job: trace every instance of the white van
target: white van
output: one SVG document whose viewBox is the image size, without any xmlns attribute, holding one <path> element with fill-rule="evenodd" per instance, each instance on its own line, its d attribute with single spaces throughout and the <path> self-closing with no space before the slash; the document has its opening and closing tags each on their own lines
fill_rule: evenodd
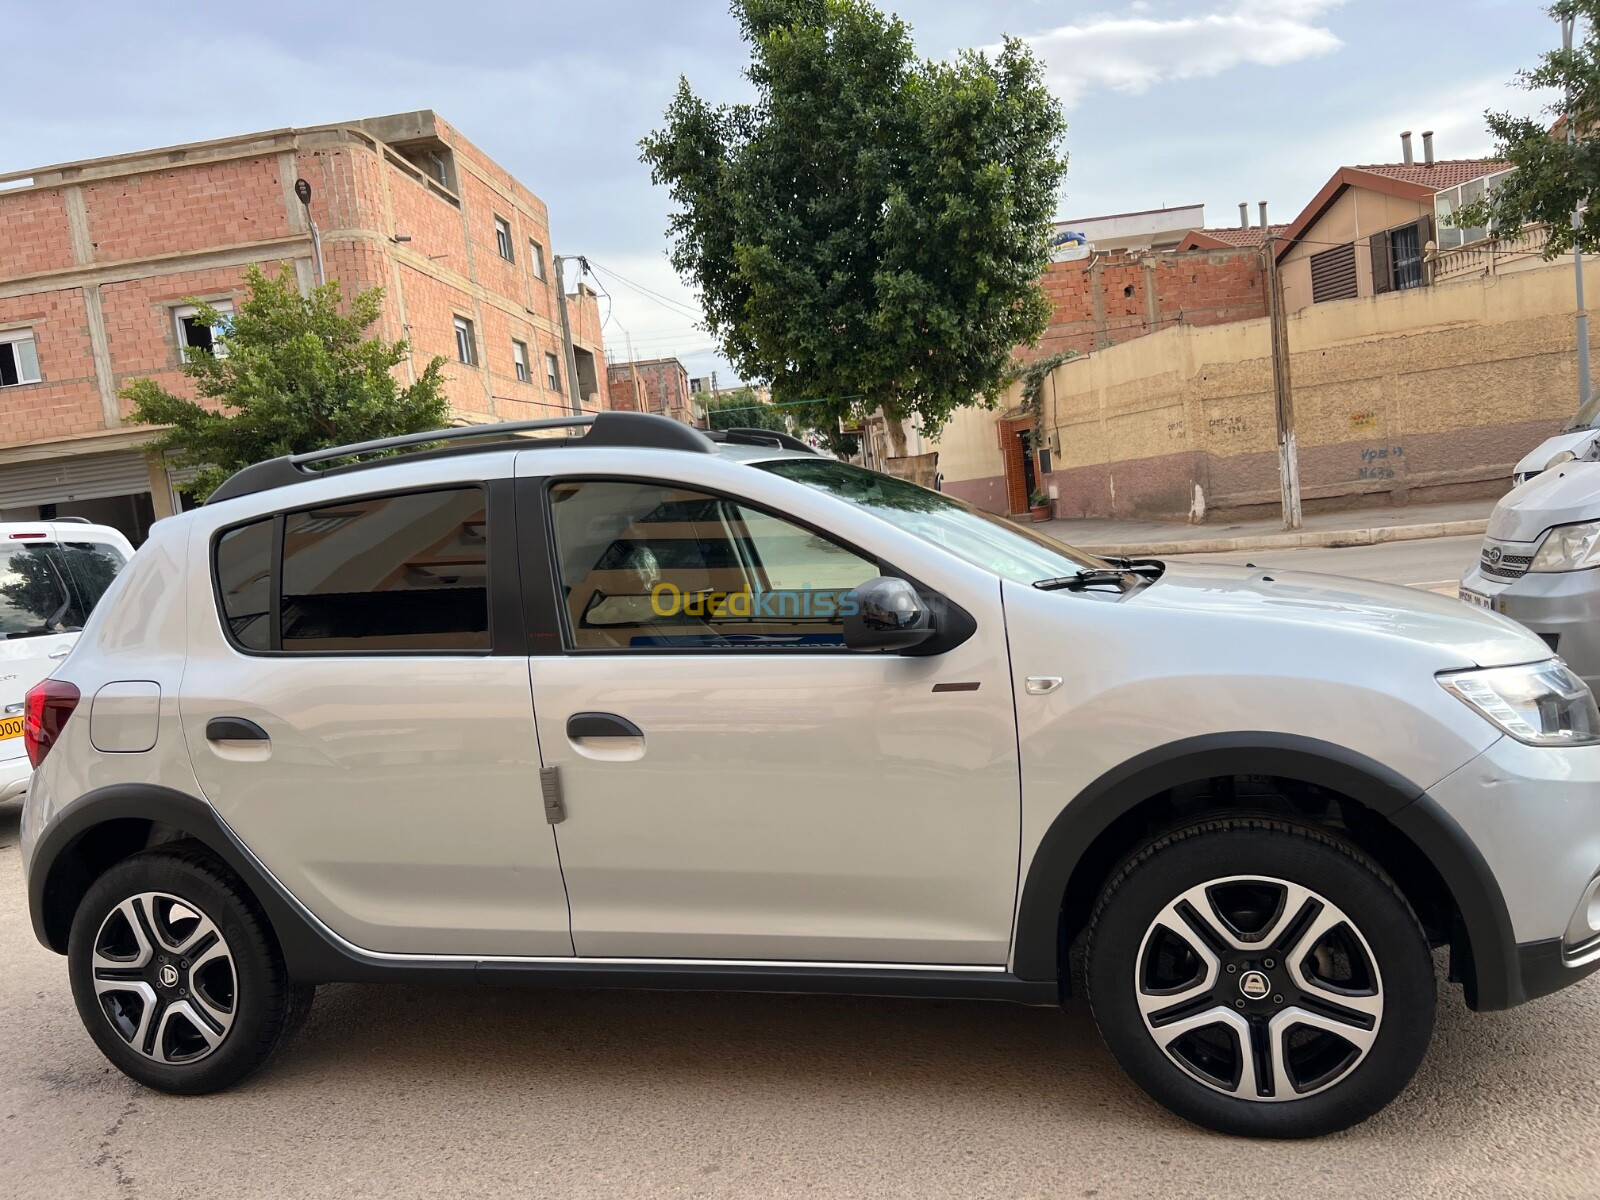
<svg viewBox="0 0 1600 1200">
<path fill-rule="evenodd" d="M 133 555 L 132 545 L 118 530 L 77 520 L 61 519 L 41 522 L 0 523 L 0 803 L 25 793 L 33 769 L 23 746 L 25 692 L 49 674 L 71 649 L 88 615 L 112 579 Z"/>
</svg>

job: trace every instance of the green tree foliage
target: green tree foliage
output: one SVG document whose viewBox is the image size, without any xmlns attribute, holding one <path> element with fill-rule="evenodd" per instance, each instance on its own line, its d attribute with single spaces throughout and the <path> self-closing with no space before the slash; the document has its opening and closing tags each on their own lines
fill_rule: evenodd
<svg viewBox="0 0 1600 1200">
<path fill-rule="evenodd" d="M 1575 239 L 1585 252 L 1600 251 L 1600 55 L 1600 0 L 1559 0 L 1547 10 L 1557 20 L 1576 18 L 1579 34 L 1571 51 L 1557 50 L 1544 54 L 1538 67 L 1517 72 L 1516 83 L 1527 90 L 1555 89 L 1559 96 L 1543 110 L 1548 119 L 1567 113 L 1570 94 L 1572 127 L 1579 136 L 1568 145 L 1564 124 L 1552 131 L 1551 121 L 1487 112 L 1486 121 L 1497 142 L 1497 155 L 1516 166 L 1490 196 L 1456 212 L 1451 223 L 1461 227 L 1493 227 L 1512 232 L 1529 223 L 1546 222 L 1552 228 L 1544 256 L 1549 259 L 1571 250 Z M 1572 213 L 1581 207 L 1585 210 L 1579 230 L 1572 229 Z"/>
<path fill-rule="evenodd" d="M 249 294 L 234 314 L 223 314 L 196 300 L 199 321 L 221 328 L 216 354 L 190 348 L 183 371 L 208 406 L 173 394 L 148 377 L 129 382 L 119 393 L 133 404 L 131 420 L 166 428 L 146 446 L 151 455 L 166 454 L 173 465 L 200 468 L 185 490 L 202 501 L 238 468 L 275 456 L 443 427 L 448 422 L 448 404 L 443 392 L 442 358 L 435 358 L 409 387 L 400 387 L 392 369 L 407 359 L 408 345 L 365 336 L 381 315 L 382 291 L 375 289 L 357 294 L 345 308 L 337 281 L 302 295 L 287 264 L 272 278 L 253 265 L 246 274 Z"/>
<path fill-rule="evenodd" d="M 787 432 L 788 426 L 781 409 L 760 399 L 752 389 L 743 388 L 715 395 L 702 395 L 699 399 L 707 415 L 707 424 L 710 429 L 751 428 Z"/>
<path fill-rule="evenodd" d="M 674 267 L 698 288 L 709 328 L 742 375 L 771 382 L 775 402 L 816 401 L 832 426 L 840 416 L 884 408 L 893 432 L 912 416 L 933 436 L 960 405 L 992 402 L 1007 383 L 1012 347 L 1038 338 L 1051 311 L 1038 280 L 1048 260 L 1047 238 L 1064 170 L 1064 118 L 1027 46 L 1010 38 L 995 57 L 966 50 L 947 62 L 917 60 L 906 25 L 862 0 L 734 0 L 732 9 L 752 50 L 747 76 L 757 91 L 755 103 L 711 106 L 682 79 L 660 130 L 641 141 L 644 159 L 678 206 L 669 223 Z"/>
</svg>

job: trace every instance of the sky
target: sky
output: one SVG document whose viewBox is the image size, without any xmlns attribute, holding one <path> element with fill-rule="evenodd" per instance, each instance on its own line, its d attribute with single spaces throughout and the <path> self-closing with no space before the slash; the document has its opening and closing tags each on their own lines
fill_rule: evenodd
<svg viewBox="0 0 1600 1200">
<path fill-rule="evenodd" d="M 699 322 L 695 297 L 666 261 L 669 199 L 639 160 L 637 141 L 656 127 L 681 75 L 711 103 L 747 98 L 746 51 L 724 0 L 453 0 L 445 5 L 392 0 L 289 0 L 218 7 L 100 0 L 51 3 L 0 0 L 0 25 L 11 48 L 0 87 L 0 172 L 240 133 L 433 108 L 547 201 L 554 253 L 586 255 L 597 270 L 608 359 L 677 355 L 694 375 L 734 376 Z M 1544 100 L 1509 86 L 1513 75 L 1560 41 L 1556 24 L 1531 0 L 879 0 L 910 24 L 919 55 L 935 59 L 1018 35 L 1031 43 L 1067 113 L 1069 168 L 1057 213 L 1067 218 L 1204 202 L 1208 225 L 1236 224 L 1238 202 L 1267 200 L 1274 221 L 1291 220 L 1339 165 L 1399 160 L 1399 131 L 1433 129 L 1439 158 L 1477 157 L 1491 152 L 1483 110 L 1537 111 Z"/>
</svg>

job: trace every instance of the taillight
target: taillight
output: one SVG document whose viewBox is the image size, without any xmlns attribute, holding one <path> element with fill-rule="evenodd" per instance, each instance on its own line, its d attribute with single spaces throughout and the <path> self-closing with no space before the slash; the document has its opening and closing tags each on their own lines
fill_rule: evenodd
<svg viewBox="0 0 1600 1200">
<path fill-rule="evenodd" d="M 81 698 L 80 690 L 74 685 L 63 680 L 47 678 L 28 691 L 25 702 L 24 744 L 32 767 L 37 768 L 58 738 Z"/>
</svg>

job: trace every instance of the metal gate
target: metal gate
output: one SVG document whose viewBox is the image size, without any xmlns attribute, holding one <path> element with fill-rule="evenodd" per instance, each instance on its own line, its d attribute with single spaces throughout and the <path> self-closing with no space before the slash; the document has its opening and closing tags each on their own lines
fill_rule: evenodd
<svg viewBox="0 0 1600 1200">
<path fill-rule="evenodd" d="M 64 457 L 0 467 L 0 508 L 12 508 L 61 503 L 151 492 L 150 479 L 145 457 L 137 451 Z"/>
</svg>

